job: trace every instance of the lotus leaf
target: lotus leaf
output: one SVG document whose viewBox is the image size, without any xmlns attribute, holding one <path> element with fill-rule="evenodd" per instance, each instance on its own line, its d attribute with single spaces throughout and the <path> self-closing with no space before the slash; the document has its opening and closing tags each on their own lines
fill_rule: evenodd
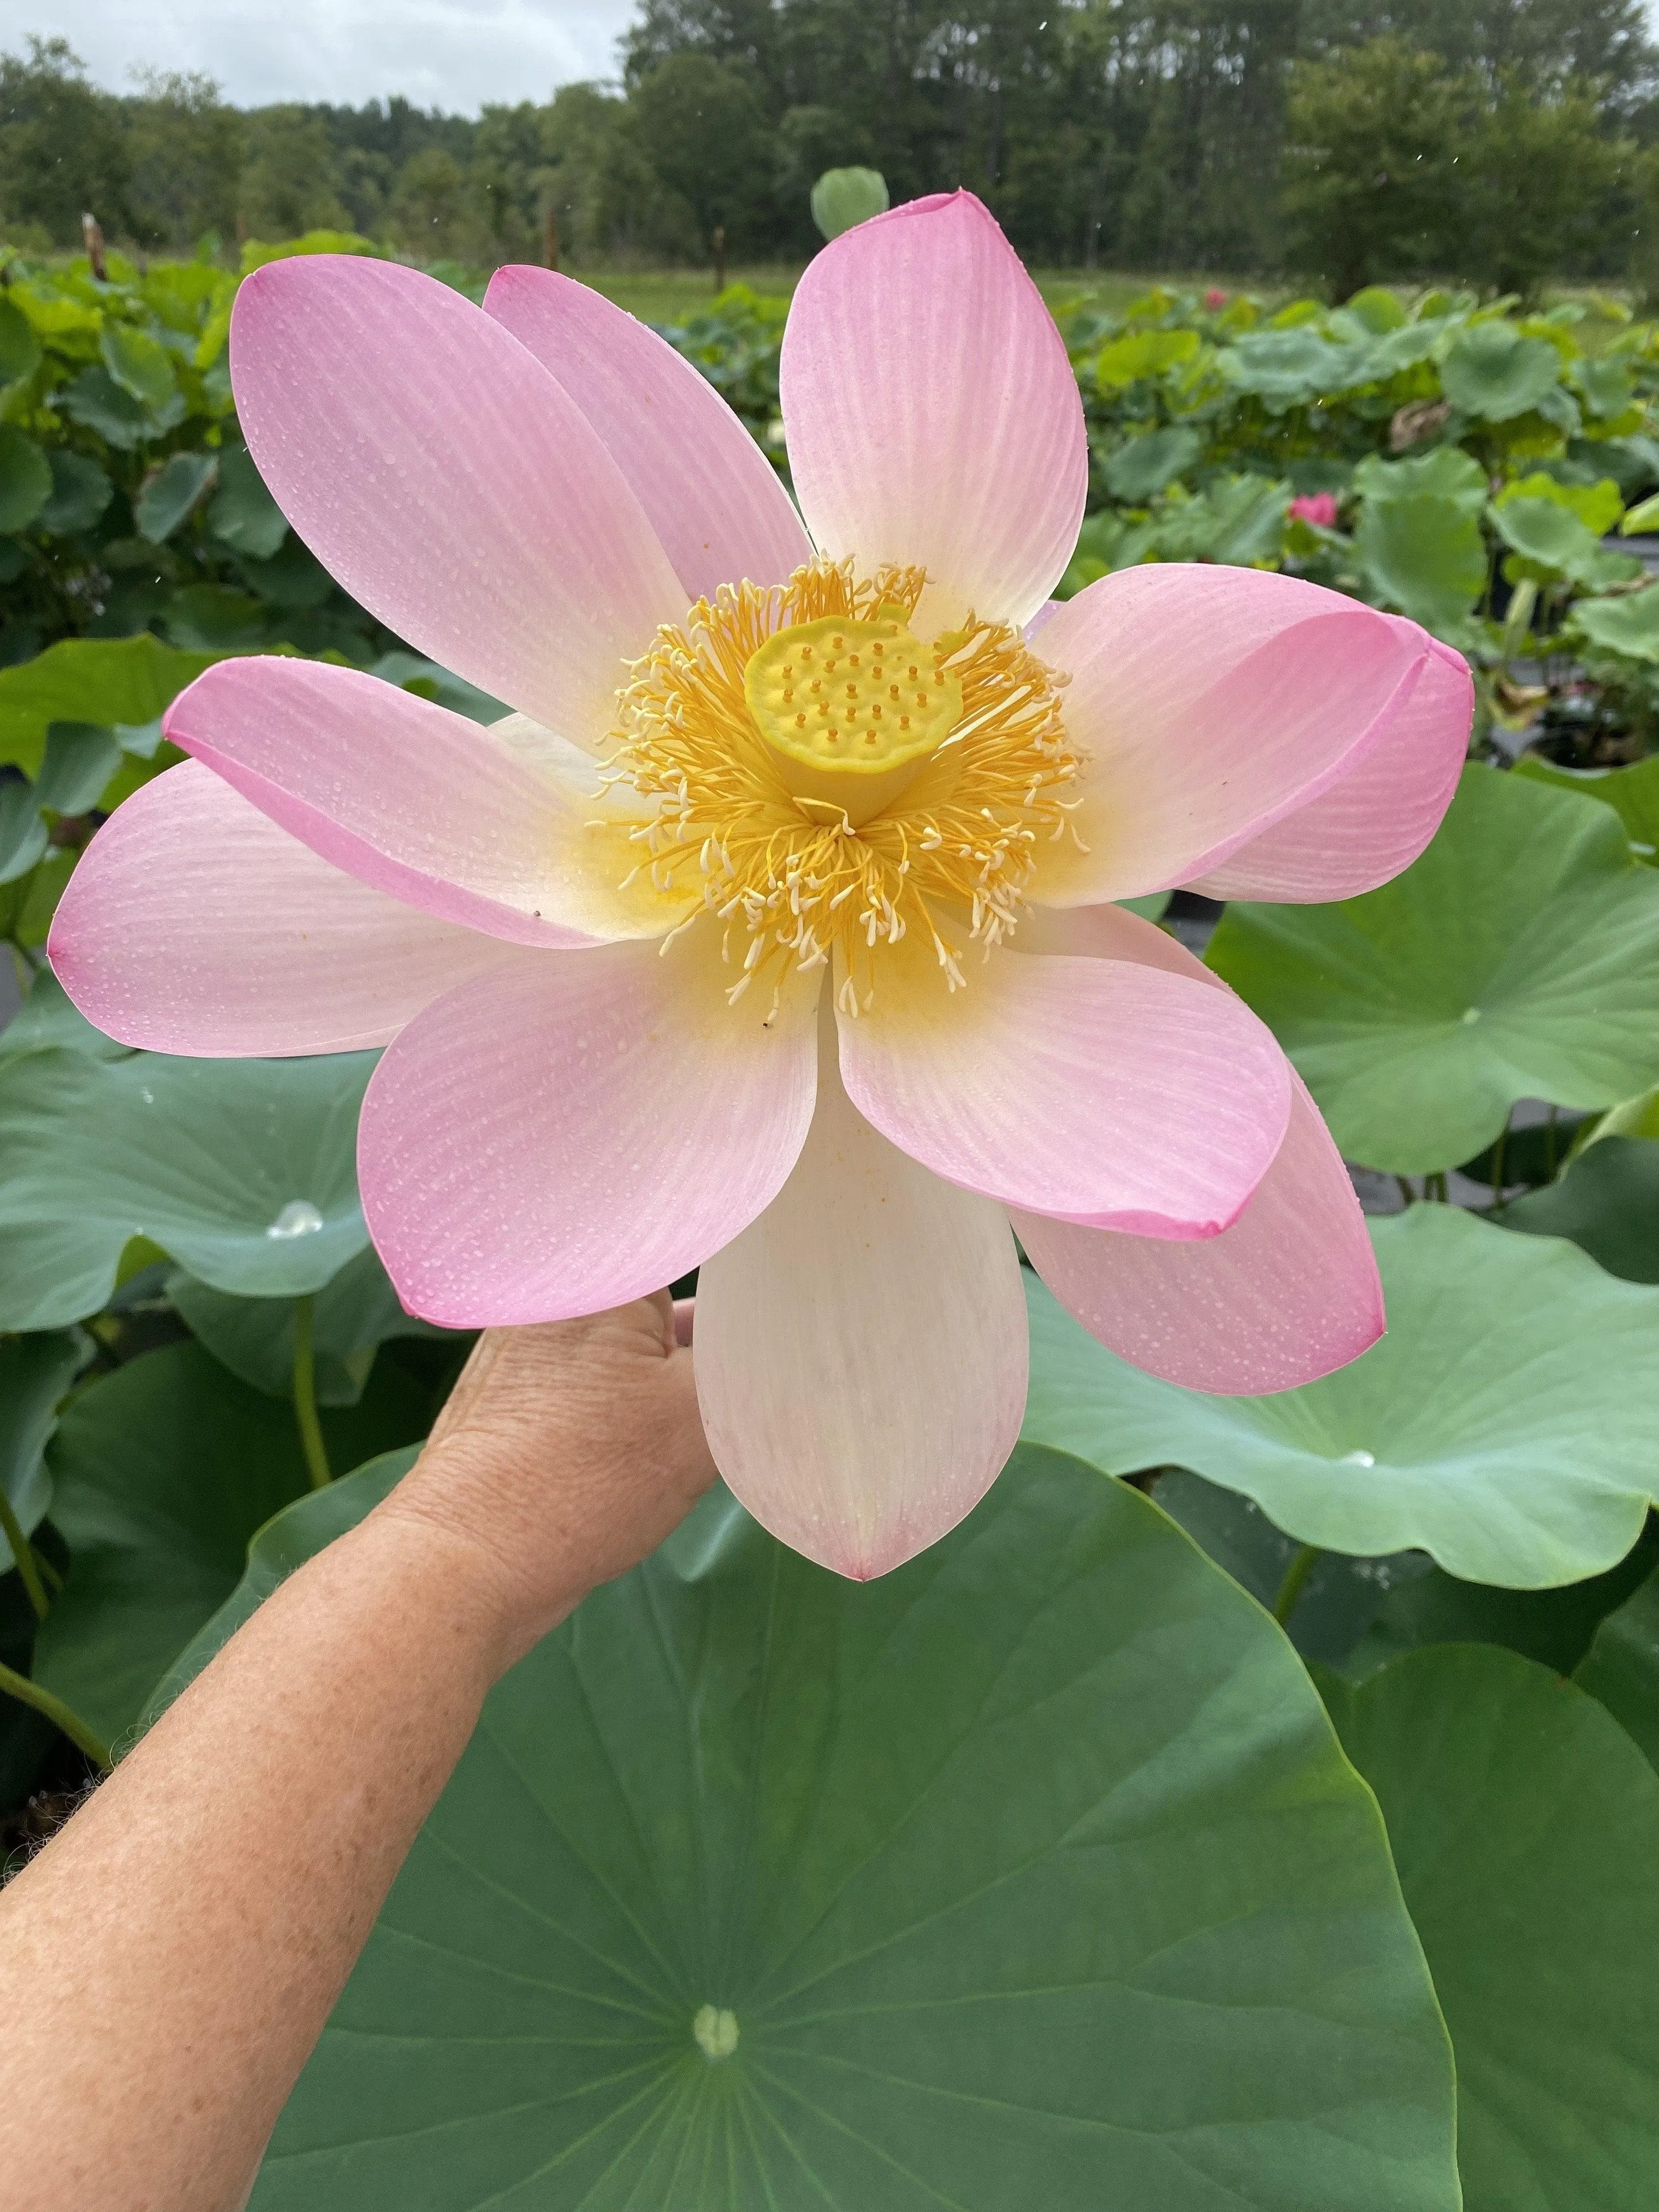
<svg viewBox="0 0 1659 2212">
<path fill-rule="evenodd" d="M 106 1060 L 70 1046 L 0 1054 L 0 1143 L 16 1166 L 0 1188 L 0 1328 L 53 1328 L 100 1310 L 113 1291 L 122 1250 L 132 1237 L 146 1237 L 213 1287 L 245 1295 L 295 1296 L 319 1290 L 368 1243 L 354 1176 L 357 1109 L 375 1057 L 368 1053 L 275 1061 L 198 1060 L 135 1053 Z"/>
<path fill-rule="evenodd" d="M 1422 858 L 1382 889 L 1333 906 L 1231 905 L 1209 945 L 1206 959 L 1267 1021 L 1308 1083 L 1346 1157 L 1376 1169 L 1410 1175 L 1451 1168 L 1494 1140 L 1516 1101 L 1530 1096 L 1583 1110 L 1610 1106 L 1659 1080 L 1659 880 L 1636 863 L 1613 810 L 1531 781 L 1478 765 L 1467 769 L 1443 826 Z"/>
<path fill-rule="evenodd" d="M 1431 1648 L 1399 1660 L 1358 1691 L 1331 1686 L 1330 1706 L 1346 1751 L 1378 1796 L 1406 1896 L 1452 2034 L 1457 2063 L 1459 2157 L 1467 2212 L 1601 2212 L 1652 2202 L 1659 2189 L 1659 1891 L 1651 1876 L 1659 1851 L 1659 1778 L 1601 1705 L 1544 1668 L 1492 1646 Z"/>
<path fill-rule="evenodd" d="M 1202 1395 L 1155 1379 L 1097 1345 L 1030 1276 L 1031 1377 L 1024 1432 L 1029 1438 L 1079 1453 L 1112 1474 L 1178 1465 L 1254 1498 L 1278 1527 L 1304 1543 L 1370 1558 L 1420 1548 L 1458 1577 L 1527 1589 L 1571 1582 L 1610 1567 L 1635 1545 L 1659 1483 L 1651 1412 L 1659 1387 L 1659 1291 L 1617 1281 L 1571 1244 L 1557 1239 L 1514 1239 L 1452 1207 L 1424 1205 L 1370 1224 L 1388 1304 L 1388 1334 L 1353 1364 L 1313 1384 L 1260 1398 Z"/>
<path fill-rule="evenodd" d="M 1440 2025 L 1369 1802 L 1337 1755 L 1295 1659 L 1268 1620 L 1152 1505 L 1062 1455 L 1025 1449 L 969 1522 L 903 1569 L 860 1588 L 781 1548 L 718 1492 L 641 1569 L 596 1593 L 493 1692 L 473 1743 L 410 1856 L 332 2022 L 280 2123 L 252 2198 L 257 2212 L 552 2201 L 745 2212 L 806 2203 L 859 2212 L 1004 2212 L 1039 2195 L 1046 2212 L 1205 2212 L 1231 2197 L 1291 2212 L 1452 2212 L 1449 2066 Z"/>
</svg>

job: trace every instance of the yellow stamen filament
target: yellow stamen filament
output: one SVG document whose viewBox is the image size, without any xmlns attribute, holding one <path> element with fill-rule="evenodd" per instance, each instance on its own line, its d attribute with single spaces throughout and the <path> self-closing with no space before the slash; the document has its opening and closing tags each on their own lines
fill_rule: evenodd
<svg viewBox="0 0 1659 2212">
<path fill-rule="evenodd" d="M 633 832 L 655 889 L 678 899 L 700 883 L 704 908 L 726 925 L 726 955 L 739 970 L 731 997 L 775 967 L 811 969 L 842 955 L 842 1005 L 851 1012 L 869 1003 L 880 947 L 925 931 L 951 989 L 963 982 L 959 959 L 969 942 L 988 951 L 1015 927 L 1040 840 L 1060 838 L 1068 826 L 1066 787 L 1078 772 L 1059 711 L 1060 682 L 1006 626 L 974 619 L 925 647 L 908 629 L 926 580 L 921 570 L 887 569 L 860 583 L 850 565 L 818 562 L 799 570 L 784 586 L 726 586 L 659 632 L 619 696 L 620 720 L 608 776 L 658 801 L 656 814 Z"/>
</svg>

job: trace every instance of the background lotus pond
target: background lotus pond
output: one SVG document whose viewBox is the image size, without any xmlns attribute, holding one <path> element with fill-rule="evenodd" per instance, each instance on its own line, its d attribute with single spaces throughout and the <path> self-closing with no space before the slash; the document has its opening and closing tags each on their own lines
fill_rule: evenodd
<svg viewBox="0 0 1659 2212">
<path fill-rule="evenodd" d="M 576 2205 L 1147 2208 L 1611 2212 L 1659 2196 L 1659 1540 L 1652 1430 L 1659 1367 L 1659 603 L 1645 561 L 1659 518 L 1659 335 L 1612 307 L 1551 311 L 1370 289 L 1337 308 L 1146 294 L 1117 311 L 1058 303 L 1091 422 L 1091 507 L 1064 589 L 1151 558 L 1280 567 L 1414 617 L 1469 657 L 1480 694 L 1470 766 L 1435 842 L 1391 885 L 1328 908 L 1151 902 L 1272 1026 L 1323 1110 L 1366 1196 L 1389 1304 L 1389 1335 L 1347 1370 L 1270 1399 L 1206 1398 L 1148 1378 L 1086 1338 L 1034 1281 L 1027 1437 L 988 1500 L 945 1541 L 874 1585 L 844 1584 L 780 1547 L 719 1492 L 638 1571 L 599 1593 L 500 1686 L 276 2135 L 254 2206 Z M 471 1343 L 406 1316 L 368 1241 L 353 1174 L 356 1118 L 373 1054 L 281 1062 L 178 1060 L 112 1044 L 70 1006 L 40 953 L 54 902 L 96 823 L 172 759 L 158 718 L 212 660 L 253 649 L 333 658 L 489 721 L 501 709 L 379 628 L 289 533 L 239 437 L 223 355 L 235 276 L 205 260 L 132 266 L 11 263 L 0 308 L 0 918 L 17 985 L 0 1059 L 0 1808 L 15 1861 L 291 1568 L 361 1516 L 410 1460 Z M 781 302 L 736 289 L 671 331 L 787 473 L 775 399 Z"/>
</svg>

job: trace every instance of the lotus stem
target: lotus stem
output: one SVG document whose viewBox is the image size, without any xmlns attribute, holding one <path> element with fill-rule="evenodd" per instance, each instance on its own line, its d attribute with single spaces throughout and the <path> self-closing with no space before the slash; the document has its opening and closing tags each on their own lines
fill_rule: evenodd
<svg viewBox="0 0 1659 2212">
<path fill-rule="evenodd" d="M 40 1565 L 28 1540 L 23 1531 L 3 1486 L 0 1486 L 0 1531 L 8 1541 L 25 1589 L 38 1620 L 45 1620 L 51 1606 L 40 1574 Z"/>
<path fill-rule="evenodd" d="M 332 1479 L 319 1416 L 314 1382 L 314 1295 L 308 1294 L 296 1300 L 295 1316 L 295 1340 L 293 1366 L 293 1394 L 297 1425 L 313 1490 L 326 1489 Z"/>
<path fill-rule="evenodd" d="M 1294 1610 L 1312 1568 L 1322 1555 L 1321 1547 L 1305 1544 L 1298 1547 L 1288 1565 L 1273 1606 L 1273 1616 L 1282 1627 L 1286 1626 Z"/>
<path fill-rule="evenodd" d="M 106 1773 L 112 1770 L 113 1761 L 110 1748 L 64 1700 L 0 1662 L 0 1690 L 44 1714 Z"/>
</svg>

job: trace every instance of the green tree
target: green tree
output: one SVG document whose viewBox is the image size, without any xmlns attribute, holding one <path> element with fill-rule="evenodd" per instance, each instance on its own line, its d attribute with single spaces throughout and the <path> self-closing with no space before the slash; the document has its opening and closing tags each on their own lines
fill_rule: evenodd
<svg viewBox="0 0 1659 2212">
<path fill-rule="evenodd" d="M 83 64 L 63 38 L 29 38 L 27 55 L 0 54 L 0 218 L 9 228 L 27 224 L 62 247 L 80 243 L 82 213 L 90 212 L 112 234 L 127 231 L 129 166 L 125 127 L 120 102 L 91 86 Z"/>
<path fill-rule="evenodd" d="M 216 82 L 201 73 L 167 76 L 149 71 L 142 81 L 142 96 L 125 103 L 131 223 L 135 237 L 145 244 L 183 249 L 210 232 L 228 237 L 234 229 L 246 145 L 246 120 L 237 111 L 224 105 Z"/>
<path fill-rule="evenodd" d="M 1450 266 L 1501 292 L 1534 295 L 1546 278 L 1566 268 L 1592 264 L 1607 240 L 1620 201 L 1632 185 L 1634 148 L 1607 135 L 1591 98 L 1572 87 L 1541 91 L 1527 76 L 1508 72 L 1471 135 L 1462 160 L 1465 252 Z"/>
<path fill-rule="evenodd" d="M 343 228 L 349 220 L 339 193 L 332 151 L 324 124 L 317 115 L 297 106 L 281 105 L 254 111 L 249 124 L 249 157 L 242 179 L 241 219 L 249 236 L 277 240 L 301 235 L 313 228 Z"/>
<path fill-rule="evenodd" d="M 1292 256 L 1300 266 L 1322 276 L 1341 298 L 1369 284 L 1448 269 L 1457 258 L 1455 231 L 1466 103 L 1459 82 L 1442 59 L 1388 36 L 1317 62 L 1297 62 L 1291 75 L 1283 197 Z"/>
<path fill-rule="evenodd" d="M 653 168 L 663 185 L 689 205 L 705 246 L 721 226 L 733 251 L 750 251 L 768 242 L 771 177 L 775 165 L 775 145 L 756 73 L 745 62 L 717 61 L 706 54 L 686 52 L 670 56 L 641 81 L 630 96 Z"/>
</svg>

